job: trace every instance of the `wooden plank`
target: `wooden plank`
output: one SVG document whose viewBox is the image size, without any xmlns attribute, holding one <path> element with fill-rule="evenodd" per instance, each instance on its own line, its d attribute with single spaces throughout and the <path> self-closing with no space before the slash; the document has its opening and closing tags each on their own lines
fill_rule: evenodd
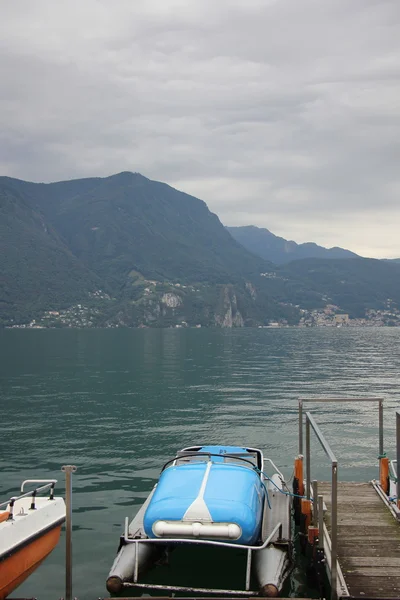
<svg viewBox="0 0 400 600">
<path fill-rule="evenodd" d="M 385 588 L 379 586 L 376 581 L 370 583 L 367 578 L 360 577 L 359 579 L 355 578 L 355 582 L 354 589 L 349 589 L 350 594 L 354 597 L 365 598 L 399 598 L 400 594 L 400 588 L 395 585 L 391 587 L 386 586 Z"/>
<path fill-rule="evenodd" d="M 400 598 L 400 526 L 371 485 L 367 483 L 357 484 L 341 481 L 338 485 L 338 555 L 343 574 L 350 593 L 353 597 L 386 598 Z M 325 519 L 329 531 L 330 529 L 331 492 L 330 484 L 318 483 L 318 493 L 323 495 L 327 508 Z"/>
<path fill-rule="evenodd" d="M 384 549 L 387 544 L 382 542 L 387 542 L 390 546 L 391 553 L 394 553 L 398 551 L 400 552 L 400 546 L 398 538 L 385 536 L 372 538 L 370 539 L 363 536 L 362 537 L 354 536 L 352 540 L 349 541 L 344 539 L 341 540 L 341 547 L 342 549 L 358 547 L 357 548 L 369 547 L 367 548 L 380 548 Z"/>
<path fill-rule="evenodd" d="M 351 581 L 351 576 L 355 575 L 355 576 L 359 575 L 365 577 L 377 579 L 382 579 L 379 585 L 384 585 L 385 580 L 390 581 L 394 579 L 398 581 L 400 587 L 400 577 L 394 577 L 394 569 L 381 567 L 356 567 L 349 570 L 343 569 L 343 573 L 346 580 L 346 575 L 348 574 L 350 578 L 349 581 Z"/>
<path fill-rule="evenodd" d="M 338 530 L 342 535 L 348 531 L 348 536 L 350 539 L 352 535 L 358 534 L 372 540 L 372 539 L 382 537 L 387 538 L 386 534 L 388 534 L 392 537 L 398 540 L 400 535 L 400 530 L 398 533 L 391 527 L 389 527 L 389 531 L 387 531 L 382 527 L 377 527 L 365 525 L 363 524 L 359 526 L 353 522 L 349 524 L 344 527 L 339 527 Z M 394 527 L 398 526 L 394 521 Z M 328 529 L 330 529 L 330 523 Z"/>
<path fill-rule="evenodd" d="M 377 516 L 374 518 L 372 516 L 371 521 L 373 518 L 375 522 L 373 528 L 375 531 L 386 528 L 392 529 L 392 523 L 388 522 L 382 516 Z M 354 523 L 355 519 L 351 516 L 347 516 L 349 517 L 344 517 L 340 519 L 338 517 L 338 528 L 342 528 L 342 530 L 346 529 L 351 526 L 354 527 Z M 366 529 L 368 528 L 364 527 Z"/>
<path fill-rule="evenodd" d="M 365 546 L 358 546 L 356 551 L 353 544 L 347 544 L 341 543 L 340 546 L 339 561 L 344 560 L 347 558 L 356 558 L 355 553 L 357 551 L 357 556 L 374 556 L 379 558 L 387 556 L 386 550 L 379 547 L 379 545 L 366 544 Z M 391 552 L 391 556 L 394 558 L 400 558 L 400 545 Z"/>
<path fill-rule="evenodd" d="M 360 556 L 352 556 L 346 562 L 357 568 L 364 567 L 372 568 L 373 567 L 385 567 L 394 567 L 398 569 L 400 566 L 400 557 L 386 556 L 375 556 L 370 557 Z"/>
<path fill-rule="evenodd" d="M 382 501 L 378 498 L 377 502 L 363 498 L 359 501 L 356 500 L 347 502 L 344 498 L 338 497 L 338 508 L 340 507 L 344 510 L 349 512 L 357 510 L 362 512 L 366 511 L 373 512 L 377 510 L 379 511 L 379 506 Z M 327 507 L 331 507 L 331 502 L 324 498 Z"/>
</svg>

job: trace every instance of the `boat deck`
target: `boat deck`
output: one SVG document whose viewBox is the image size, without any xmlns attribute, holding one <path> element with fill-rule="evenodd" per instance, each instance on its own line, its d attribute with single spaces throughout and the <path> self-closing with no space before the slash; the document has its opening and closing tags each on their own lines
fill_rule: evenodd
<svg viewBox="0 0 400 600">
<path fill-rule="evenodd" d="M 400 598 L 400 525 L 379 496 L 371 483 L 361 483 L 339 482 L 338 487 L 337 545 L 338 560 L 351 597 L 364 598 Z M 330 533 L 331 483 L 318 482 L 318 493 L 323 495 L 327 508 L 325 515 L 325 523 Z"/>
</svg>

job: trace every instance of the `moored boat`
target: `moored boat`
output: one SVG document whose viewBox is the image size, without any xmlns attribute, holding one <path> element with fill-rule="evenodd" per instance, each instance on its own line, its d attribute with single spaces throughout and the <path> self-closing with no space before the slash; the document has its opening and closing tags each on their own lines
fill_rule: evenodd
<svg viewBox="0 0 400 600">
<path fill-rule="evenodd" d="M 164 465 L 159 481 L 131 523 L 126 522 L 118 553 L 107 579 L 107 589 L 112 593 L 119 593 L 125 587 L 219 594 L 276 596 L 280 592 L 289 568 L 291 540 L 290 521 L 290 500 L 282 474 L 270 459 L 265 459 L 260 449 L 232 446 L 195 446 L 184 449 Z M 227 551 L 246 549 L 246 575 L 243 589 L 232 590 L 186 587 L 145 583 L 139 582 L 145 571 L 170 550 L 182 544 L 186 545 L 188 553 L 193 545 L 202 545 L 205 551 L 212 546 L 218 546 Z M 266 465 L 274 472 L 271 476 L 265 473 Z"/>
<path fill-rule="evenodd" d="M 0 504 L 0 600 L 3 600 L 14 590 L 33 572 L 55 547 L 59 539 L 61 528 L 66 516 L 65 504 L 63 498 L 54 496 L 54 489 L 56 480 L 25 480 L 21 486 L 21 495 L 12 497 L 7 501 Z M 32 484 L 44 484 L 27 493 L 23 493 L 25 485 Z M 47 490 L 50 492 L 45 496 L 39 496 L 38 494 Z"/>
</svg>

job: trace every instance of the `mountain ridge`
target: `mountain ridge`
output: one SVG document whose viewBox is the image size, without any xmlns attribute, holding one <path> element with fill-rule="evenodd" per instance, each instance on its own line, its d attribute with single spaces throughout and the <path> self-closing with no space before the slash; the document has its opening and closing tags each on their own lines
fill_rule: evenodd
<svg viewBox="0 0 400 600">
<path fill-rule="evenodd" d="M 97 261 L 107 261 L 106 254 L 116 260 L 116 254 L 135 254 L 137 263 L 130 266 L 123 262 L 120 269 L 127 273 L 134 268 L 149 277 L 170 276 L 192 277 L 193 262 L 198 262 L 192 244 L 198 238 L 198 251 L 202 253 L 202 261 L 206 263 L 206 269 L 199 267 L 198 277 L 202 280 L 215 280 L 221 283 L 230 281 L 228 271 L 242 275 L 273 267 L 241 247 L 225 230 L 216 215 L 209 211 L 205 202 L 175 189 L 161 182 L 153 181 L 137 173 L 123 172 L 104 178 L 92 178 L 45 184 L 34 184 L 17 180 L 16 187 L 30 196 L 64 238 L 76 256 L 89 251 L 88 245 L 93 244 Z M 171 239 L 180 245 L 179 259 L 169 268 L 166 258 L 166 250 Z M 150 239 L 157 236 L 160 243 L 157 253 L 153 253 L 151 266 L 146 258 Z M 103 248 L 104 237 L 108 240 L 113 239 L 118 248 Z M 119 229 L 117 239 L 112 230 L 113 222 Z M 85 264 L 91 269 L 94 264 L 87 258 Z M 84 187 L 80 194 L 75 193 L 77 186 Z M 220 244 L 214 249 L 214 241 L 218 236 Z M 141 245 L 146 246 L 141 253 Z"/>
<path fill-rule="evenodd" d="M 320 246 L 313 242 L 308 242 L 299 244 L 295 242 L 276 235 L 266 228 L 260 228 L 253 225 L 248 226 L 227 227 L 227 229 L 233 237 L 247 249 L 257 255 L 278 265 L 284 264 L 294 260 L 309 258 L 356 258 L 358 255 L 348 250 L 339 247 L 327 248 Z"/>
</svg>

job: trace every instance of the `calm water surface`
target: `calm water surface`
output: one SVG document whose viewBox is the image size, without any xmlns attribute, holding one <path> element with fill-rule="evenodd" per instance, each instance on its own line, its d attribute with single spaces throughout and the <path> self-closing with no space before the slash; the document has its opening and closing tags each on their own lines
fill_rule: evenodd
<svg viewBox="0 0 400 600">
<path fill-rule="evenodd" d="M 157 479 L 162 465 L 180 448 L 190 444 L 217 443 L 248 445 L 263 448 L 289 479 L 297 446 L 297 397 L 306 395 L 381 396 L 385 397 L 385 449 L 394 455 L 394 413 L 398 407 L 400 375 L 400 329 L 340 329 L 219 330 L 0 330 L 0 382 L 1 406 L 0 499 L 13 495 L 24 478 L 59 478 L 59 492 L 63 492 L 63 477 L 59 468 L 64 464 L 74 464 L 79 467 L 73 481 L 74 495 L 74 593 L 80 600 L 107 596 L 104 583 L 114 558 L 125 516 L 133 515 Z M 348 480 L 366 480 L 376 476 L 377 438 L 377 412 L 376 405 L 320 405 L 313 407 L 316 418 L 339 460 L 339 477 Z M 43 565 L 14 595 L 52 600 L 64 594 L 64 550 L 62 542 Z M 313 476 L 329 478 L 329 463 L 313 442 Z M 299 580 L 294 575 L 289 593 L 301 593 Z"/>
</svg>

